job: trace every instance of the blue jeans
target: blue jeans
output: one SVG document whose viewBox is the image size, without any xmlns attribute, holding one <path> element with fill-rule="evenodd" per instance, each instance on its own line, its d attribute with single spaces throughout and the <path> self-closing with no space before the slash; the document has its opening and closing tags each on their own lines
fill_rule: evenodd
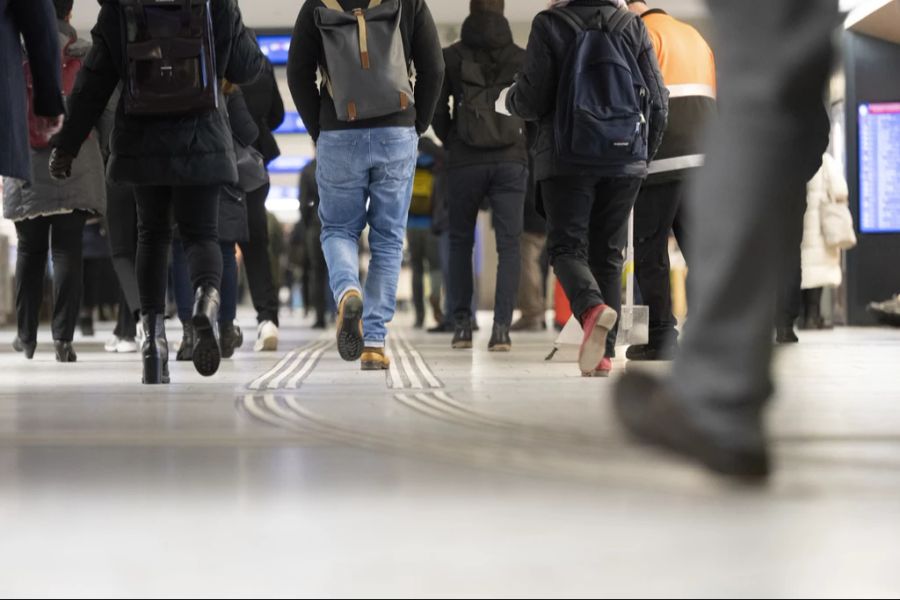
<svg viewBox="0 0 900 600">
<path fill-rule="evenodd" d="M 418 136 L 414 128 L 379 128 L 322 132 L 317 145 L 317 178 L 320 196 L 319 216 L 322 223 L 321 240 L 329 272 L 331 290 L 337 302 L 350 290 L 363 292 L 365 306 L 363 324 L 365 346 L 383 348 L 387 333 L 386 325 L 394 316 L 408 212 L 411 202 L 413 179 L 418 153 Z M 371 258 L 365 290 L 361 286 L 359 272 L 359 239 L 367 224 L 370 228 L 369 239 Z"/>
</svg>

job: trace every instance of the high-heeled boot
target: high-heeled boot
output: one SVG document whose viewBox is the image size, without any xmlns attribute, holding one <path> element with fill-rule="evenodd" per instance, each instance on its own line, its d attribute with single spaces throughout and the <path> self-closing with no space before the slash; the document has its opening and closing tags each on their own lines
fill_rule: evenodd
<svg viewBox="0 0 900 600">
<path fill-rule="evenodd" d="M 210 286 L 203 286 L 196 291 L 192 321 L 195 332 L 195 342 L 192 359 L 197 372 L 205 377 L 211 377 L 218 371 L 222 357 L 218 337 L 218 316 L 220 305 L 220 295 L 217 289 Z"/>
<path fill-rule="evenodd" d="M 168 344 L 165 329 L 165 320 L 163 315 L 154 313 L 141 315 L 141 325 L 143 333 L 142 353 L 143 365 L 143 383 L 149 385 L 170 384 L 170 379 L 168 365 Z"/>
</svg>

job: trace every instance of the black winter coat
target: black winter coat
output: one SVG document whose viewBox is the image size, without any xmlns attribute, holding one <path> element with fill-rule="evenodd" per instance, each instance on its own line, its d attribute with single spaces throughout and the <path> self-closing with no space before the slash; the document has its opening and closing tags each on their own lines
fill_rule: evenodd
<svg viewBox="0 0 900 600">
<path fill-rule="evenodd" d="M 259 135 L 253 146 L 263 155 L 266 165 L 280 156 L 281 152 L 273 133 L 285 120 L 285 107 L 274 73 L 273 67 L 267 58 L 264 69 L 259 78 L 251 84 L 241 87 L 246 105 L 259 131 Z"/>
<path fill-rule="evenodd" d="M 220 197 L 218 234 L 221 242 L 243 242 L 249 240 L 248 214 L 245 193 L 233 185 L 224 185 Z M 257 142 L 260 132 L 251 114 L 245 101 L 245 97 L 241 90 L 237 90 L 225 97 L 234 144 L 246 147 L 252 146 Z"/>
<path fill-rule="evenodd" d="M 0 117 L 3 121 L 0 131 L 0 177 L 11 177 L 28 182 L 32 179 L 31 151 L 29 141 L 28 120 L 23 63 L 22 38 L 29 58 L 34 85 L 34 103 L 36 115 L 50 117 L 65 113 L 61 89 L 61 74 L 60 53 L 55 12 L 50 0 L 0 0 L 0 71 L 3 83 L 0 87 Z M 37 167 L 47 169 L 46 164 Z"/>
<path fill-rule="evenodd" d="M 500 61 L 517 65 L 519 71 L 525 64 L 525 51 L 514 44 L 509 22 L 502 15 L 480 11 L 469 16 L 463 23 L 460 41 L 444 50 L 446 69 L 443 90 L 433 122 L 434 130 L 448 149 L 450 167 L 502 162 L 519 162 L 524 164 L 528 162 L 525 135 L 513 146 L 496 149 L 474 148 L 465 144 L 458 136 L 450 104 L 451 96 L 455 107 L 462 100 L 463 88 L 462 76 L 463 50 L 467 49 L 475 52 L 478 62 L 496 64 Z"/>
<path fill-rule="evenodd" d="M 171 117 L 136 117 L 125 115 L 123 98 L 118 105 L 110 147 L 111 153 L 107 176 L 116 183 L 138 185 L 216 185 L 236 183 L 238 178 L 235 155 L 225 101 L 220 97 L 219 110 L 199 115 Z M 101 116 L 108 100 L 125 75 L 123 21 L 118 0 L 97 0 L 102 6 L 92 33 L 93 46 L 79 75 L 69 106 L 69 116 L 63 131 L 54 139 L 54 145 L 73 155 L 77 154 L 81 144 Z M 250 32 L 245 28 L 236 0 L 212 0 L 211 7 L 218 77 L 239 84 L 253 82 L 262 70 L 264 57 Z"/>
<path fill-rule="evenodd" d="M 623 167 L 613 167 L 605 170 L 564 163 L 557 157 L 554 128 L 557 95 L 560 79 L 559 66 L 563 64 L 573 46 L 576 36 L 576 31 L 561 18 L 552 16 L 546 11 L 535 16 L 527 49 L 526 65 L 509 94 L 506 102 L 510 111 L 528 121 L 536 121 L 539 125 L 538 135 L 532 151 L 535 164 L 535 179 L 539 181 L 558 176 L 647 177 L 647 163 L 642 161 Z M 634 18 L 624 32 L 632 48 L 650 92 L 649 136 L 651 157 L 657 152 L 666 129 L 668 108 L 668 95 L 649 34 L 641 19 Z M 584 20 L 589 20 L 600 10 L 610 16 L 618 9 L 614 0 L 573 0 L 568 9 L 576 11 Z"/>
</svg>

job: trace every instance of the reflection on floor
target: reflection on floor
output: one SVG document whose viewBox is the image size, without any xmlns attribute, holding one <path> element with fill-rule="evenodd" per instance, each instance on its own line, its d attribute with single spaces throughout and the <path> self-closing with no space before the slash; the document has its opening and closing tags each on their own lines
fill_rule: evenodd
<svg viewBox="0 0 900 600">
<path fill-rule="evenodd" d="M 57 367 L 47 344 L 30 363 L 11 351 L 12 332 L 0 333 L 0 595 L 185 596 L 589 596 L 896 596 L 900 591 L 900 375 L 900 331 L 846 330 L 805 335 L 802 345 L 781 352 L 778 367 L 783 384 L 771 415 L 780 471 L 768 488 L 751 490 L 730 486 L 626 442 L 610 417 L 610 381 L 581 379 L 572 364 L 545 362 L 553 334 L 518 335 L 512 355 L 488 354 L 486 331 L 472 353 L 451 353 L 448 338 L 416 332 L 400 324 L 390 346 L 395 366 L 389 375 L 362 373 L 338 359 L 329 334 L 312 333 L 299 320 L 287 321 L 281 354 L 262 356 L 244 350 L 215 379 L 203 381 L 186 366 L 173 365 L 173 386 L 156 388 L 140 387 L 138 357 L 103 354 L 102 339 L 79 343 L 80 363 Z"/>
</svg>

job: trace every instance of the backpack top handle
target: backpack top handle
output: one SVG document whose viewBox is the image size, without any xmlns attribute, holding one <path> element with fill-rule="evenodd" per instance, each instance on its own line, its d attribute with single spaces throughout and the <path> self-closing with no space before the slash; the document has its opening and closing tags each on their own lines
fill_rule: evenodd
<svg viewBox="0 0 900 600">
<path fill-rule="evenodd" d="M 371 66 L 368 45 L 368 31 L 365 16 L 365 12 L 361 9 L 356 9 L 351 12 L 356 16 L 358 23 L 360 58 L 361 66 L 363 70 L 370 70 Z M 341 5 L 338 0 L 321 0 L 325 7 L 331 10 L 341 12 L 346 12 Z M 382 0 L 370 0 L 368 10 L 374 9 L 382 4 Z M 191 2 L 189 0 L 184 1 Z"/>
</svg>

